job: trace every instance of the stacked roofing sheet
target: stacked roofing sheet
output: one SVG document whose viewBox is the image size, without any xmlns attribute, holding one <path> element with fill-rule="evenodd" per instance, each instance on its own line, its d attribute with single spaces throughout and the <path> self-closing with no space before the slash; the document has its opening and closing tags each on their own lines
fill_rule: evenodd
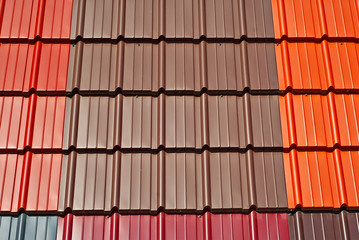
<svg viewBox="0 0 359 240">
<path fill-rule="evenodd" d="M 96 0 L 0 0 L 0 238 L 9 239 L 302 239 L 359 239 L 359 233 L 359 3 L 355 0 L 312 1 L 308 0 L 145 0 L 128 1 Z"/>
</svg>

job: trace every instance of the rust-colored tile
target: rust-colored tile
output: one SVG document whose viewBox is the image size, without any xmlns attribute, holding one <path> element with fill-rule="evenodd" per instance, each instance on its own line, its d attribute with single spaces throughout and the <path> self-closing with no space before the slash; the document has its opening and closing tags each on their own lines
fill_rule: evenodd
<svg viewBox="0 0 359 240">
<path fill-rule="evenodd" d="M 203 42 L 199 44 L 185 43 L 168 43 L 162 42 L 158 44 L 146 43 L 126 43 L 121 41 L 117 44 L 89 44 L 79 43 L 71 47 L 70 54 L 67 88 L 68 93 L 76 89 L 81 93 L 113 93 L 117 90 L 121 90 L 125 93 L 156 93 L 161 89 L 169 93 L 177 92 L 200 93 L 204 89 L 211 93 L 241 93 L 245 90 L 268 92 L 278 92 L 278 80 L 274 44 L 270 43 L 249 43 L 243 42 L 239 44 L 225 43 L 209 43 Z"/>
<path fill-rule="evenodd" d="M 239 39 L 243 36 L 251 38 L 273 38 L 274 34 L 271 1 L 227 0 L 222 1 L 208 0 L 193 1 L 189 0 L 178 1 L 172 0 L 155 0 L 147 1 L 143 0 L 131 1 L 100 1 L 74 0 L 71 30 L 71 38 L 74 39 L 79 36 L 86 38 L 99 38 L 116 39 L 120 36 L 127 38 L 151 38 L 156 39 L 162 36 L 169 38 L 185 38 L 198 39 L 202 36 L 210 38 L 230 38 Z"/>
<path fill-rule="evenodd" d="M 3 56 L 0 60 L 0 91 L 8 94 L 21 93 L 28 93 L 31 91 L 44 92 L 55 92 L 53 91 L 65 92 L 66 88 L 68 65 L 70 48 L 70 44 L 43 44 L 38 42 L 35 44 L 0 44 L 0 55 Z"/>
<path fill-rule="evenodd" d="M 0 149 L 5 150 L 43 149 L 62 149 L 63 130 L 65 109 L 65 97 L 43 97 L 32 95 L 29 97 L 12 97 L 8 96 L 4 97 L 0 97 L 0 135 L 2 136 L 0 139 Z"/>
<path fill-rule="evenodd" d="M 333 152 L 299 152 L 293 150 L 289 153 L 284 153 L 284 163 L 286 175 L 288 202 L 289 208 L 300 207 L 310 209 L 316 208 L 319 209 L 338 209 L 343 206 L 350 208 L 358 208 L 359 204 L 359 197 L 358 193 L 359 187 L 357 184 L 359 176 L 359 152 L 355 151 L 344 151 L 336 150 Z"/>
<path fill-rule="evenodd" d="M 38 36 L 42 38 L 59 39 L 70 39 L 70 32 L 73 0 L 49 0 L 45 1 L 39 0 L 17 0 L 7 1 L 5 0 L 0 3 L 0 38 L 34 39 Z"/>
<path fill-rule="evenodd" d="M 100 216 L 78 216 L 69 214 L 64 217 L 59 217 L 58 222 L 57 239 L 108 239 L 111 237 L 117 239 L 157 239 L 162 237 L 166 239 L 211 239 L 249 239 L 251 235 L 263 239 L 289 239 L 288 218 L 287 214 L 266 213 L 264 214 L 253 212 L 249 214 L 218 214 L 206 213 L 203 215 L 177 215 L 161 213 L 155 216 L 145 215 L 119 215 L 117 212 L 110 217 Z"/>
<path fill-rule="evenodd" d="M 205 146 L 216 149 L 245 149 L 249 146 L 260 149 L 277 149 L 282 147 L 282 142 L 278 96 L 254 96 L 247 94 L 241 97 L 233 96 L 211 96 L 204 94 L 200 97 L 190 96 L 167 96 L 162 94 L 158 97 L 142 96 L 126 96 L 118 95 L 114 98 L 110 97 L 81 96 L 76 94 L 73 98 L 67 98 L 63 148 L 66 150 L 72 147 L 79 149 L 105 149 L 110 150 L 117 148 L 134 151 L 156 149 L 163 146 L 167 149 L 201 149 Z"/>
<path fill-rule="evenodd" d="M 314 1 L 310 0 L 303 0 L 299 1 L 295 0 L 272 0 L 274 28 L 275 30 L 275 38 L 278 39 L 284 36 L 291 38 L 322 38 L 323 36 L 327 36 L 331 38 L 359 38 L 359 15 L 357 3 L 351 0 Z"/>
<path fill-rule="evenodd" d="M 284 96 L 279 96 L 283 137 L 283 148 L 295 147 L 299 149 L 315 148 L 324 149 L 336 147 L 340 147 L 343 149 L 350 149 L 359 147 L 358 120 L 358 107 L 359 95 L 336 94 L 330 93 L 327 95 L 293 95 L 289 93 Z"/>
<path fill-rule="evenodd" d="M 33 154 L 29 152 L 24 155 L 10 154 L 0 154 L 0 172 L 2 177 L 0 179 L 0 212 L 16 212 L 21 209 L 28 211 L 26 212 L 51 211 L 56 211 L 58 207 L 58 201 L 60 182 L 62 155 L 60 154 Z"/>
<path fill-rule="evenodd" d="M 321 43 L 311 43 L 307 42 L 299 43 L 289 43 L 285 41 L 276 46 L 276 51 L 278 72 L 279 86 L 280 90 L 290 90 L 305 93 L 332 90 L 336 91 L 359 90 L 359 82 L 355 80 L 359 77 L 359 44 L 353 43 L 336 43 L 324 41 Z"/>
<path fill-rule="evenodd" d="M 156 212 L 160 207 L 168 211 L 202 212 L 206 206 L 216 211 L 231 209 L 235 211 L 248 211 L 252 205 L 261 210 L 266 209 L 287 209 L 287 202 L 282 153 L 258 153 L 250 151 L 245 154 L 237 153 L 211 153 L 207 151 L 201 154 L 189 153 L 166 153 L 162 151 L 157 154 L 136 153 L 94 154 L 80 154 L 72 153 L 63 157 L 59 210 L 63 212 L 67 207 L 76 212 L 90 211 L 109 212 L 115 207 L 121 212 L 131 213 L 140 212 Z"/>
</svg>

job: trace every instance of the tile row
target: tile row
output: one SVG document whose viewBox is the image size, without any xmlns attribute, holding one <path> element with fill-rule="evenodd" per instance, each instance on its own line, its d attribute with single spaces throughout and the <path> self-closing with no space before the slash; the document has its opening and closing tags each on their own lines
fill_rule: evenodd
<svg viewBox="0 0 359 240">
<path fill-rule="evenodd" d="M 6 239 L 45 239 L 49 240 L 56 239 L 94 239 L 98 240 L 105 239 L 185 239 L 189 238 L 204 239 L 307 239 L 359 239 L 358 222 L 358 213 L 344 211 L 338 214 L 324 213 L 304 213 L 298 212 L 292 215 L 271 213 L 265 214 L 253 212 L 247 215 L 239 214 L 216 214 L 206 213 L 202 215 L 169 215 L 162 213 L 156 216 L 142 215 L 124 215 L 114 214 L 110 217 L 100 216 L 77 216 L 68 214 L 64 217 L 50 216 L 34 216 L 22 214 L 18 217 L 0 216 L 0 234 Z"/>
<path fill-rule="evenodd" d="M 245 153 L 225 152 L 217 153 L 206 151 L 200 154 L 194 153 L 167 153 L 161 150 L 158 154 L 144 153 L 124 153 L 116 152 L 112 154 L 82 153 L 73 152 L 68 155 L 27 153 L 23 155 L 13 154 L 0 154 L 0 190 L 0 212 L 16 214 L 20 209 L 32 213 L 50 213 L 70 211 L 76 213 L 109 213 L 114 210 L 123 213 L 156 213 L 159 209 L 171 213 L 175 212 L 200 213 L 207 209 L 213 212 L 247 212 L 253 209 L 260 211 L 287 211 L 297 208 L 305 210 L 337 210 L 343 207 L 347 209 L 359 209 L 359 151 L 309 152 L 298 152 L 294 150 L 288 153 L 276 152 L 254 152 L 250 150 Z"/>
<path fill-rule="evenodd" d="M 89 95 L 114 95 L 118 93 L 148 95 L 164 92 L 168 94 L 190 94 L 194 95 L 206 92 L 213 94 L 242 94 L 247 91 L 259 94 L 277 93 L 287 91 L 311 93 L 318 92 L 325 93 L 329 90 L 340 92 L 359 92 L 359 84 L 356 80 L 359 76 L 359 43 L 333 43 L 325 41 L 321 43 L 289 43 L 285 41 L 279 44 L 267 43 L 210 43 L 202 42 L 198 44 L 186 43 L 126 43 L 121 41 L 117 44 L 84 43 L 80 42 L 74 45 L 64 44 L 45 44 L 38 42 L 34 44 L 0 44 L 0 55 L 6 56 L 0 59 L 0 95 L 22 95 L 34 92 L 44 95 L 51 94 L 79 93 Z"/>
<path fill-rule="evenodd" d="M 251 38 L 275 38 L 279 39 L 285 36 L 291 38 L 300 38 L 319 39 L 325 36 L 332 38 L 358 38 L 359 32 L 359 12 L 357 3 L 352 0 L 316 1 L 307 0 L 301 1 L 291 0 L 287 1 L 279 0 L 224 0 L 220 1 L 212 0 L 202 0 L 198 1 L 188 0 L 153 0 L 149 1 L 141 0 L 133 1 L 71 0 L 53 0 L 49 1 L 39 0 L 3 0 L 0 5 L 0 39 L 33 39 L 38 36 L 44 39 L 76 39 L 76 37 L 102 39 L 116 39 L 120 37 L 146 39 L 157 39 L 161 37 L 182 39 L 186 38 L 197 39 L 203 37 L 219 39 L 223 38 L 240 39 L 244 37 Z"/>
<path fill-rule="evenodd" d="M 283 149 L 314 150 L 332 150 L 336 148 L 343 150 L 358 150 L 359 146 L 359 94 L 295 95 L 289 93 L 283 96 L 268 95 L 214 96 L 204 94 L 199 97 L 193 96 L 168 96 L 161 93 L 158 97 L 144 96 L 128 96 L 118 95 L 114 97 L 96 96 L 83 96 L 76 94 L 72 97 L 48 97 L 33 95 L 29 97 L 0 97 L 0 137 L 0 148 L 1 152 L 31 150 L 43 151 L 52 150 L 98 150 L 111 151 L 117 149 L 135 151 L 155 151 L 159 149 L 176 150 L 201 151 L 202 149 L 243 151 L 249 148 L 257 150 L 279 150 Z"/>
</svg>

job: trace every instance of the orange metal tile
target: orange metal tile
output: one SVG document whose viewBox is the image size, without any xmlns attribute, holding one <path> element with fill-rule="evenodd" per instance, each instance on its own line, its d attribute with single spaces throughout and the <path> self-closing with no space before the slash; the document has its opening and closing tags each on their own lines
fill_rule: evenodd
<svg viewBox="0 0 359 240">
<path fill-rule="evenodd" d="M 338 147 L 342 149 L 357 149 L 359 146 L 359 95 L 350 95 L 329 93 L 328 95 L 293 95 L 289 93 L 284 96 L 280 96 L 280 107 L 284 148 L 294 147 L 298 149 L 309 149 L 307 148 L 324 149 Z"/>
<path fill-rule="evenodd" d="M 324 41 L 321 43 L 311 43 L 307 42 L 297 43 L 289 43 L 284 41 L 276 46 L 276 51 L 279 86 L 281 91 L 290 90 L 307 93 L 310 92 L 327 91 L 329 88 L 335 91 L 352 90 L 359 90 L 359 81 L 356 80 L 359 78 L 359 44 L 355 43 L 343 43 L 335 42 L 335 43 Z"/>
<path fill-rule="evenodd" d="M 58 206 L 58 195 L 59 191 L 62 159 L 62 154 L 33 154 L 29 152 L 24 155 L 10 154 L 0 154 L 0 175 L 2 176 L 0 179 L 0 212 L 16 212 L 20 209 L 23 209 L 27 211 L 56 211 Z"/>
<path fill-rule="evenodd" d="M 300 207 L 305 208 L 333 208 L 337 209 L 343 206 L 350 208 L 357 208 L 359 205 L 359 187 L 358 183 L 359 177 L 359 151 L 341 151 L 337 149 L 332 152 L 297 152 L 295 149 L 288 153 L 284 153 L 284 161 L 288 199 L 288 208 Z"/>
<path fill-rule="evenodd" d="M 272 0 L 273 19 L 276 39 L 280 39 L 284 36 L 291 38 L 322 38 L 324 35 L 332 38 L 343 38 L 347 37 L 352 38 L 359 38 L 359 10 L 357 1 L 349 0 L 320 0 L 316 1 L 310 0 Z"/>
</svg>

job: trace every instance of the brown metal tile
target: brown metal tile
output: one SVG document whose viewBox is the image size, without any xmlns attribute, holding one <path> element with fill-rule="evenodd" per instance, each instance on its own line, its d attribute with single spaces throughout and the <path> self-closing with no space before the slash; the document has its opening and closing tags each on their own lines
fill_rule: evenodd
<svg viewBox="0 0 359 240">
<path fill-rule="evenodd" d="M 249 43 L 243 42 L 239 44 L 225 43 L 221 44 L 201 42 L 200 44 L 184 43 L 168 43 L 162 42 L 158 44 L 144 43 L 126 43 L 121 41 L 117 44 L 103 44 L 79 43 L 71 47 L 70 54 L 67 88 L 68 93 L 76 89 L 83 93 L 114 93 L 119 90 L 128 93 L 158 92 L 161 88 L 167 92 L 199 92 L 204 89 L 214 93 L 225 92 L 242 92 L 246 89 L 254 91 L 278 91 L 278 80 L 274 44 L 270 43 Z"/>
<path fill-rule="evenodd" d="M 212 96 L 204 94 L 199 97 L 191 96 L 167 96 L 162 93 L 159 97 L 141 96 L 129 96 L 117 95 L 116 97 L 82 96 L 76 94 L 73 98 L 67 98 L 63 147 L 66 150 L 72 147 L 79 149 L 105 149 L 110 150 L 117 148 L 134 151 L 155 150 L 161 147 L 168 149 L 195 149 L 199 150 L 206 146 L 212 149 L 230 149 L 243 150 L 250 146 L 259 149 L 282 148 L 282 140 L 278 100 L 278 96 L 255 96 L 247 94 L 241 97 L 233 96 Z"/>
<path fill-rule="evenodd" d="M 142 153 L 88 154 L 78 154 L 73 152 L 69 155 L 64 155 L 63 159 L 59 206 L 59 212 L 69 208 L 76 212 L 87 211 L 104 211 L 108 212 L 115 207 L 121 212 L 154 212 L 161 208 L 167 211 L 195 212 L 202 211 L 205 207 L 209 207 L 214 211 L 228 209 L 235 211 L 248 211 L 251 206 L 261 209 L 271 210 L 287 208 L 286 192 L 282 153 L 258 153 L 250 151 L 246 153 L 211 153 L 206 151 L 201 154 L 189 153 L 166 153 L 162 151 L 157 154 Z"/>
<path fill-rule="evenodd" d="M 359 218 L 358 213 L 352 213 L 344 211 L 338 214 L 326 213 L 306 213 L 298 212 L 293 215 L 288 217 L 290 239 L 355 239 L 359 239 L 359 235 L 358 224 Z"/>
<path fill-rule="evenodd" d="M 78 0 L 73 0 L 73 12 L 71 30 L 71 38 L 74 39 L 79 36 L 86 38 L 104 38 L 117 39 L 119 36 L 127 38 L 151 38 L 156 39 L 162 36 L 169 38 L 185 38 L 198 39 L 202 36 L 210 38 L 232 38 L 239 39 L 243 36 L 251 38 L 274 38 L 274 31 L 272 13 L 271 1 L 254 0 L 226 0 L 222 1 L 210 0 L 202 0 L 198 1 L 188 0 L 177 1 L 173 0 L 166 0 L 106 1 L 98 0 L 94 1 Z"/>
</svg>

